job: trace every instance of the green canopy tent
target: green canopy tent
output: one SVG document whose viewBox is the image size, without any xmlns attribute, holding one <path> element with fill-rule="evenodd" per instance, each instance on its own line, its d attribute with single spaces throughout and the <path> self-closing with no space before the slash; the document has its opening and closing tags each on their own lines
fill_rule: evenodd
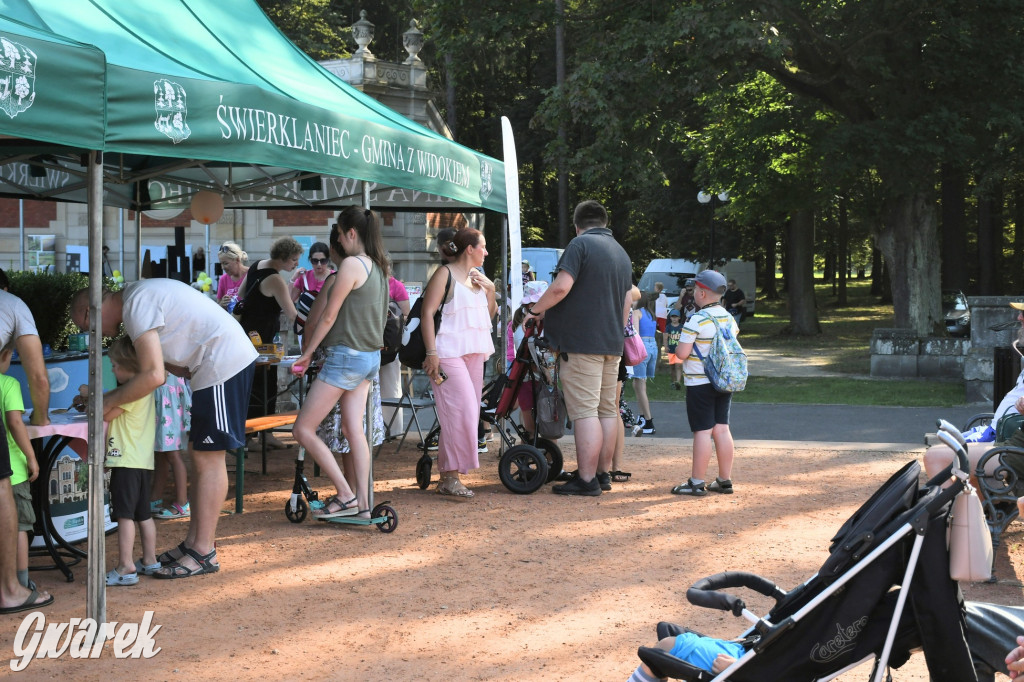
<svg viewBox="0 0 1024 682">
<path fill-rule="evenodd" d="M 72 47 L 95 50 L 106 60 L 105 86 L 66 68 L 74 61 L 48 45 L 37 45 L 34 63 L 19 60 L 7 73 L 13 89 L 17 69 L 33 69 L 22 84 L 21 111 L 0 117 L 0 133 L 57 145 L 0 144 L 0 195 L 85 201 L 86 184 L 80 149 L 94 149 L 96 126 L 102 125 L 104 160 L 104 205 L 140 209 L 186 207 L 194 193 L 205 189 L 223 194 L 226 207 L 327 206 L 360 201 L 364 181 L 381 208 L 394 201 L 405 207 L 434 210 L 478 207 L 505 213 L 504 165 L 405 118 L 331 74 L 289 42 L 251 0 L 168 0 L 158 3 L 139 3 L 128 0 L 88 0 L 77 2 L 42 0 L 0 0 L 0 16 L 10 25 L 57 35 Z M 323 176 L 316 190 L 302 180 Z M 0 74 L 0 109 L 4 100 L 4 80 Z M 27 135 L 26 124 L 43 135 Z"/>
<path fill-rule="evenodd" d="M 478 208 L 506 213 L 504 164 L 464 147 L 401 116 L 354 89 L 319 66 L 283 37 L 252 0 L 165 0 L 156 4 L 125 0 L 0 0 L 0 196 L 89 202 L 91 320 L 100 319 L 102 206 L 109 205 L 141 210 L 185 206 L 198 191 L 217 191 L 229 207 L 320 206 L 367 202 L 372 189 L 379 207 L 399 194 L 404 206 L 423 209 Z M 91 372 L 88 615 L 101 623 L 106 619 L 103 582 L 102 447 L 101 372 Z M 100 366 L 100 331 L 92 329 L 90 366 Z M 320 191 L 306 190 L 302 179 L 322 176 Z"/>
</svg>

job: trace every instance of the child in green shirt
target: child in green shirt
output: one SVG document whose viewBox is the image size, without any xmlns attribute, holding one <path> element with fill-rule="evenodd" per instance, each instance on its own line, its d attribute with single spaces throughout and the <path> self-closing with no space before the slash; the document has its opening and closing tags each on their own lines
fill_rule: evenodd
<svg viewBox="0 0 1024 682">
<path fill-rule="evenodd" d="M 36 520 L 32 504 L 30 483 L 38 478 L 39 468 L 23 418 L 24 406 L 20 384 L 17 380 L 6 375 L 9 370 L 13 354 L 13 346 L 0 350 L 0 406 L 5 420 L 12 472 L 11 480 L 18 516 L 17 577 L 22 586 L 35 590 L 35 585 L 28 579 L 28 556 L 29 548 L 28 531 L 32 530 Z"/>
</svg>

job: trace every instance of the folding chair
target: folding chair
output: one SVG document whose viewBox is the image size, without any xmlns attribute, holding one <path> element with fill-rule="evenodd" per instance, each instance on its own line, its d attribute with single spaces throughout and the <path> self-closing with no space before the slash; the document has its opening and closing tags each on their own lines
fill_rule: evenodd
<svg viewBox="0 0 1024 682">
<path fill-rule="evenodd" d="M 381 407 L 403 408 L 411 410 L 411 418 L 407 421 L 396 451 L 400 450 L 412 426 L 416 426 L 421 445 L 426 448 L 424 436 L 438 423 L 434 396 L 428 378 L 425 387 L 417 398 L 414 388 L 415 379 L 419 376 L 426 378 L 426 374 L 421 370 L 411 370 L 403 381 L 402 396 L 398 398 L 382 398 Z M 394 437 L 393 425 L 397 416 L 404 413 L 399 409 L 395 409 L 385 426 L 385 440 L 376 448 L 375 457 L 384 445 Z M 433 420 L 428 429 L 424 430 L 418 418 L 419 410 L 430 410 L 433 414 Z"/>
</svg>

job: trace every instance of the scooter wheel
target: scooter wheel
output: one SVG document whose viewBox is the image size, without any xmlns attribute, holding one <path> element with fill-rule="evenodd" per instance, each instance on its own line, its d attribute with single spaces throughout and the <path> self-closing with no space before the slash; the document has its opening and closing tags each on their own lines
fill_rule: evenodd
<svg viewBox="0 0 1024 682">
<path fill-rule="evenodd" d="M 530 445 L 521 444 L 506 450 L 499 462 L 499 477 L 504 486 L 512 492 L 518 494 L 530 494 L 539 489 L 547 480 L 548 474 L 548 462 L 543 451 Z"/>
<path fill-rule="evenodd" d="M 286 516 L 291 523 L 300 523 L 304 521 L 307 515 L 308 508 L 305 500 L 300 496 L 297 500 L 296 509 L 293 511 L 290 498 L 286 503 L 284 511 Z"/>
<path fill-rule="evenodd" d="M 398 522 L 398 517 L 397 513 L 392 507 L 382 504 L 376 506 L 371 514 L 373 518 L 383 517 L 383 521 L 378 521 L 376 525 L 379 530 L 384 533 L 391 533 L 397 528 Z"/>
<path fill-rule="evenodd" d="M 418 461 L 416 467 L 416 480 L 418 485 L 421 490 L 426 490 L 429 486 L 431 481 L 432 459 L 429 454 L 424 453 Z"/>
</svg>

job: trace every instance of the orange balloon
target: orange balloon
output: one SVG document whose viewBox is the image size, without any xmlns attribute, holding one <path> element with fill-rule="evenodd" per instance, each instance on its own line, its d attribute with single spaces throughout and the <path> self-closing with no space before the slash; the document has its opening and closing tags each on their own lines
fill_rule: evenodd
<svg viewBox="0 0 1024 682">
<path fill-rule="evenodd" d="M 221 195 L 210 191 L 200 191 L 192 198 L 191 205 L 191 211 L 195 220 L 208 225 L 216 222 L 223 215 L 224 209 L 224 203 Z"/>
</svg>

